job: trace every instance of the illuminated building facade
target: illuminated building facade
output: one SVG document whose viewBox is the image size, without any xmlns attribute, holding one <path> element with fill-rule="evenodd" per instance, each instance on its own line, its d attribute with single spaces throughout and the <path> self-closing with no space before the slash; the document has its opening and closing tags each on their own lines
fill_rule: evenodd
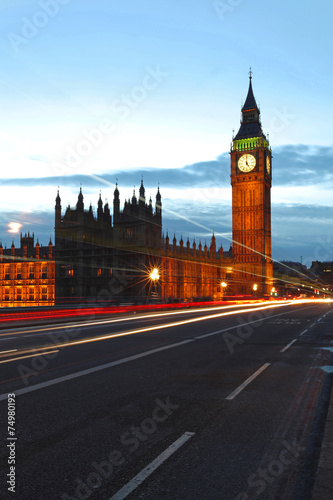
<svg viewBox="0 0 333 500">
<path fill-rule="evenodd" d="M 222 244 L 217 251 L 216 244 L 216 239 L 213 233 L 209 249 L 206 243 L 203 248 L 200 241 L 198 248 L 194 240 L 192 246 L 188 239 L 185 248 L 182 237 L 178 246 L 175 236 L 171 246 L 167 235 L 164 242 L 164 249 L 162 261 L 162 288 L 161 290 L 163 299 L 168 300 L 177 299 L 186 300 L 202 298 L 202 299 L 221 300 L 225 294 L 232 294 L 235 290 L 232 283 L 232 265 L 231 251 L 227 252 L 223 252 Z M 223 286 L 227 286 L 227 291 Z"/>
<path fill-rule="evenodd" d="M 259 295 L 269 294 L 272 286 L 273 268 L 271 257 L 271 199 L 270 195 L 272 174 L 272 153 L 267 139 L 262 130 L 260 118 L 260 111 L 255 100 L 252 87 L 252 76 L 250 70 L 250 79 L 249 88 L 246 100 L 242 108 L 242 118 L 240 128 L 233 140 L 230 154 L 231 160 L 232 210 L 233 258 L 235 273 L 239 293 L 248 294 L 255 292 Z"/>
<path fill-rule="evenodd" d="M 51 240 L 47 247 L 39 246 L 38 240 L 34 247 L 34 236 L 29 234 L 24 236 L 21 233 L 20 244 L 20 248 L 15 248 L 14 242 L 10 249 L 4 249 L 0 244 L 0 307 L 44 306 L 50 306 L 55 304 L 55 265 L 53 253 L 53 246 Z"/>
</svg>

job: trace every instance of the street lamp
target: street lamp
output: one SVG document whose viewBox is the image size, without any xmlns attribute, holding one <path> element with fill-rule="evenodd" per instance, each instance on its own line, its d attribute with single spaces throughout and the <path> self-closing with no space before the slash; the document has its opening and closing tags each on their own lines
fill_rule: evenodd
<svg viewBox="0 0 333 500">
<path fill-rule="evenodd" d="M 155 283 L 155 281 L 159 280 L 159 272 L 157 268 L 154 268 L 151 272 L 149 276 L 151 280 Z"/>
<path fill-rule="evenodd" d="M 224 292 L 225 288 L 226 290 L 227 284 L 227 283 L 223 281 L 222 283 L 221 281 L 222 294 L 222 298 L 224 294 Z"/>
<path fill-rule="evenodd" d="M 258 285 L 256 284 L 253 285 L 253 290 L 256 297 L 257 288 L 258 290 Z"/>
<path fill-rule="evenodd" d="M 150 273 L 149 276 L 150 279 L 153 284 L 153 288 L 152 297 L 154 300 L 157 300 L 158 296 L 156 286 L 158 281 L 160 277 L 158 268 L 153 268 Z M 148 301 L 149 294 L 148 292 L 148 296 L 147 299 Z"/>
</svg>

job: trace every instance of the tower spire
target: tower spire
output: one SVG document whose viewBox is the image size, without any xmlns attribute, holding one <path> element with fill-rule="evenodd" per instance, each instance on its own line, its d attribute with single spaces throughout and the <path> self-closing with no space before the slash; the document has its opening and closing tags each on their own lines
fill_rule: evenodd
<svg viewBox="0 0 333 500">
<path fill-rule="evenodd" d="M 253 91 L 252 84 L 252 71 L 250 68 L 249 77 L 249 87 L 247 96 L 244 104 L 242 108 L 242 113 L 245 111 L 255 110 L 259 112 L 259 109 L 256 102 Z"/>
<path fill-rule="evenodd" d="M 252 84 L 252 70 L 250 67 L 249 76 L 249 86 L 247 96 L 244 104 L 241 110 L 241 125 L 239 130 L 237 134 L 233 138 L 233 144 L 236 141 L 251 138 L 262 138 L 266 141 L 266 138 L 262 130 L 260 116 L 260 110 L 256 102 L 253 91 Z"/>
</svg>

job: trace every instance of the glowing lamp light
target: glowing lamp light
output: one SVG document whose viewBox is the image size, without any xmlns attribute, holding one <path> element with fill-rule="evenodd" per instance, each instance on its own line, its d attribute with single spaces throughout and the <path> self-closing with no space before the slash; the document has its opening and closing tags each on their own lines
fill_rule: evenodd
<svg viewBox="0 0 333 500">
<path fill-rule="evenodd" d="M 150 274 L 150 278 L 153 282 L 154 281 L 158 280 L 160 276 L 159 277 L 159 272 L 157 268 L 154 268 Z"/>
<path fill-rule="evenodd" d="M 258 285 L 256 284 L 253 285 L 253 290 L 256 291 L 257 291 L 258 287 Z"/>
<path fill-rule="evenodd" d="M 11 222 L 9 223 L 8 224 L 8 232 L 11 233 L 18 233 L 20 229 L 22 226 L 22 224 L 15 222 Z"/>
<path fill-rule="evenodd" d="M 221 285 L 224 289 L 225 288 L 227 287 L 227 283 L 226 282 L 222 282 Z"/>
</svg>

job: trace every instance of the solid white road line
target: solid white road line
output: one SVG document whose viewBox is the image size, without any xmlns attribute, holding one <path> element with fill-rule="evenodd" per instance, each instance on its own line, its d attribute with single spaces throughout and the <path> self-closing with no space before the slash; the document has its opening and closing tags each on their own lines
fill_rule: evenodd
<svg viewBox="0 0 333 500">
<path fill-rule="evenodd" d="M 297 339 L 295 339 L 288 344 L 282 349 L 279 351 L 282 353 L 286 351 L 289 347 L 297 341 Z"/>
<path fill-rule="evenodd" d="M 17 395 L 19 395 L 31 392 L 69 380 L 73 379 L 96 372 L 131 361 L 171 348 L 177 347 L 184 344 L 195 341 L 192 339 L 179 342 L 175 344 L 171 344 L 166 346 L 148 351 L 129 357 L 118 360 L 102 365 L 97 366 L 89 369 L 84 370 L 68 375 L 56 378 L 42 383 L 36 384 L 32 386 L 12 391 Z M 0 395 L 0 401 L 7 399 L 8 395 L 7 393 Z"/>
<path fill-rule="evenodd" d="M 270 363 L 266 363 L 252 375 L 244 382 L 234 391 L 227 397 L 226 398 L 227 400 L 231 400 L 235 398 L 244 388 L 248 385 L 260 374 L 269 366 L 270 366 Z"/>
<path fill-rule="evenodd" d="M 183 444 L 196 434 L 192 432 L 186 432 L 163 452 L 153 461 L 139 473 L 113 496 L 108 500 L 123 500 L 135 489 L 161 465 L 165 461 L 183 445 Z"/>
<path fill-rule="evenodd" d="M 306 329 L 302 332 L 301 332 L 299 336 L 301 336 L 309 330 L 307 329 Z"/>
</svg>

